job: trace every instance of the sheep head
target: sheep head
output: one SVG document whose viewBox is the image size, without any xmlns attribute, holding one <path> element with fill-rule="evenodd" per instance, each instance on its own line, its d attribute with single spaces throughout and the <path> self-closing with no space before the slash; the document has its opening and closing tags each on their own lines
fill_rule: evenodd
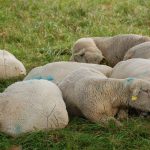
<svg viewBox="0 0 150 150">
<path fill-rule="evenodd" d="M 101 52 L 101 51 L 93 49 L 93 47 L 89 47 L 89 48 L 84 49 L 86 48 L 84 48 L 78 52 L 73 54 L 73 56 L 71 58 L 72 61 L 87 63 L 99 64 L 103 64 L 105 61 L 105 59 Z"/>
<path fill-rule="evenodd" d="M 144 80 L 138 79 L 134 79 L 130 85 L 129 88 L 130 86 L 131 96 L 129 102 L 129 104 L 130 106 L 140 110 L 142 111 L 146 111 L 150 112 L 150 82 Z"/>
</svg>

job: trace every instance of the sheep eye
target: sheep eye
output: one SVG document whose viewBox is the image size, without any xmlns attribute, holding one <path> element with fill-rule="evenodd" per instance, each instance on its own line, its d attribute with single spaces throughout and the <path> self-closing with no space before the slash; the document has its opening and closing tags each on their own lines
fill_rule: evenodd
<svg viewBox="0 0 150 150">
<path fill-rule="evenodd" d="M 85 54 L 86 53 L 83 53 L 79 56 L 83 57 Z"/>
<path fill-rule="evenodd" d="M 141 90 L 144 92 L 149 93 L 149 90 Z"/>
</svg>

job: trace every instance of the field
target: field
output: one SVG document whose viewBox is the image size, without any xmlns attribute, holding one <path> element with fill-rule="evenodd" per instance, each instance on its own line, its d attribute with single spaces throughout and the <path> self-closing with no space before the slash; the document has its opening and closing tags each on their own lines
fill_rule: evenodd
<svg viewBox="0 0 150 150">
<path fill-rule="evenodd" d="M 27 70 L 28 71 L 37 66 L 45 64 L 50 62 L 64 60 L 68 60 L 71 54 L 71 47 L 76 40 L 81 37 L 96 36 L 110 36 L 118 34 L 129 33 L 140 34 L 150 36 L 150 0 L 0 0 L 0 49 L 5 49 L 14 54 L 17 58 L 23 62 Z M 133 117 L 123 122 L 124 126 L 119 129 L 112 124 L 107 127 L 97 124 L 92 123 L 82 118 L 71 118 L 69 124 L 66 129 L 46 132 L 37 132 L 26 134 L 18 138 L 13 138 L 2 133 L 0 133 L 0 150 L 8 149 L 12 145 L 22 145 L 23 150 L 67 150 L 75 150 L 79 149 L 94 150 L 142 150 L 146 150 L 150 149 L 150 120 L 143 118 Z M 15 81 L 0 81 L 0 90 L 1 92 L 9 85 Z"/>
</svg>

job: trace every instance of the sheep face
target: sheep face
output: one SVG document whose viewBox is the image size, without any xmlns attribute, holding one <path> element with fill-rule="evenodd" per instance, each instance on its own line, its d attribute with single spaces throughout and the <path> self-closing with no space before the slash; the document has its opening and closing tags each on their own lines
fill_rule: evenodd
<svg viewBox="0 0 150 150">
<path fill-rule="evenodd" d="M 7 70 L 6 75 L 12 76 L 13 78 L 15 72 L 16 77 L 19 76 L 25 76 L 26 74 L 26 70 L 22 63 L 21 63 L 18 61 L 17 63 L 15 62 L 10 65 L 13 65 L 13 67 L 9 66 L 6 66 L 6 72 Z"/>
<path fill-rule="evenodd" d="M 150 82 L 149 82 L 142 80 L 136 80 L 138 81 L 134 81 L 130 88 L 130 89 L 132 92 L 131 98 L 130 98 L 129 102 L 130 106 L 143 111 L 147 111 L 150 112 Z"/>
<path fill-rule="evenodd" d="M 101 64 L 105 62 L 105 59 L 101 52 L 96 50 L 95 52 L 95 50 L 91 51 L 92 50 L 86 50 L 84 49 L 79 52 L 75 54 L 74 53 L 74 57 L 73 55 L 71 59 L 72 59 L 72 61 L 87 63 L 100 64 Z"/>
<path fill-rule="evenodd" d="M 14 68 L 18 71 L 16 72 L 19 72 L 20 75 L 25 76 L 26 74 L 26 70 L 22 64 L 20 64 L 16 67 Z"/>
</svg>

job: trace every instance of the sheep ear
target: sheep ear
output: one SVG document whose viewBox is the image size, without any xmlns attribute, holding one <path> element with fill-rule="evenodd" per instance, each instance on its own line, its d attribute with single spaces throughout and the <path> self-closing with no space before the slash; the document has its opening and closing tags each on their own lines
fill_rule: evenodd
<svg viewBox="0 0 150 150">
<path fill-rule="evenodd" d="M 138 96 L 139 92 L 140 92 L 140 88 L 136 87 L 138 88 L 133 89 L 133 91 L 132 95 L 134 96 Z"/>
<path fill-rule="evenodd" d="M 85 49 L 81 49 L 83 50 L 80 50 L 80 52 L 73 54 L 76 56 L 83 56 L 85 53 Z"/>
<path fill-rule="evenodd" d="M 138 98 L 138 96 L 141 90 L 141 89 L 137 87 L 133 89 L 131 99 L 132 101 L 136 101 Z"/>
</svg>

